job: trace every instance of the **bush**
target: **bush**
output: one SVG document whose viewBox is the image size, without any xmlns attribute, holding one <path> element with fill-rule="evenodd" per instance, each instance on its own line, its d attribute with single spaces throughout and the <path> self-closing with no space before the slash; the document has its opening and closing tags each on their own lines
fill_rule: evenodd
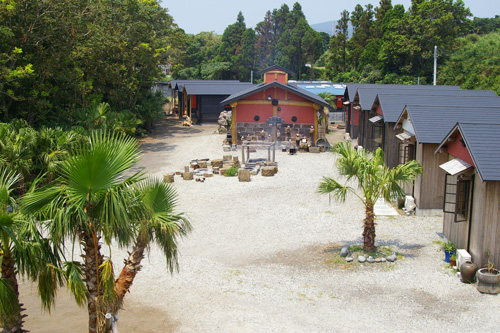
<svg viewBox="0 0 500 333">
<path fill-rule="evenodd" d="M 238 173 L 238 168 L 234 167 L 232 167 L 227 170 L 226 171 L 224 175 L 227 177 L 233 177 L 237 175 Z"/>
</svg>

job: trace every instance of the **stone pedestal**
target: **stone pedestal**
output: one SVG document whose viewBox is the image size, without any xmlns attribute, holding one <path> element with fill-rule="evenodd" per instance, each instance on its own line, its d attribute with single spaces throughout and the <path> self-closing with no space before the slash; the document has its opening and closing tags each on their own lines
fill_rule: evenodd
<svg viewBox="0 0 500 333">
<path fill-rule="evenodd" d="M 261 172 L 262 176 L 267 177 L 269 177 L 274 176 L 276 167 L 270 166 L 265 166 L 261 168 Z"/>
<path fill-rule="evenodd" d="M 251 174 L 249 170 L 245 169 L 239 169 L 238 172 L 238 178 L 240 182 L 249 182 L 251 177 Z"/>
<path fill-rule="evenodd" d="M 223 160 L 221 159 L 215 159 L 211 161 L 212 167 L 216 167 L 221 168 L 223 165 Z"/>
<path fill-rule="evenodd" d="M 163 176 L 163 179 L 165 183 L 173 183 L 174 181 L 174 177 L 175 173 L 168 173 Z"/>
<path fill-rule="evenodd" d="M 183 175 L 183 179 L 186 180 L 193 180 L 194 173 L 192 172 L 184 172 Z"/>
</svg>

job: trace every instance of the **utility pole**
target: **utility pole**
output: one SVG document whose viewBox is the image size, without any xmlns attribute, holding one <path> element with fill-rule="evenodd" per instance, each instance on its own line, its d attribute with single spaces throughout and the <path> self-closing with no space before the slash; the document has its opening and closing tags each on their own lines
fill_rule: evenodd
<svg viewBox="0 0 500 333">
<path fill-rule="evenodd" d="M 437 77 L 437 46 L 434 46 L 434 76 L 433 85 L 436 85 Z"/>
</svg>

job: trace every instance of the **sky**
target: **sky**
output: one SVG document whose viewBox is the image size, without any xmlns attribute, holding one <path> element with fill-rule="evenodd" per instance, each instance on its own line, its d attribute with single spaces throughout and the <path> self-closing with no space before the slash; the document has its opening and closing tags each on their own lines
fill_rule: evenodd
<svg viewBox="0 0 500 333">
<path fill-rule="evenodd" d="M 357 4 L 365 5 L 371 3 L 375 8 L 380 0 L 304 0 L 300 1 L 270 0 L 161 0 L 163 7 L 167 8 L 174 19 L 175 23 L 187 33 L 196 34 L 202 31 L 213 31 L 221 35 L 227 26 L 235 22 L 239 11 L 243 14 L 247 28 L 254 28 L 257 23 L 263 21 L 266 11 L 280 8 L 285 3 L 292 9 L 294 2 L 299 2 L 309 24 L 313 24 L 336 20 L 340 17 L 340 13 L 345 9 L 351 12 Z M 475 17 L 493 17 L 500 14 L 500 0 L 462 0 Z M 406 10 L 409 6 L 412 0 L 393 0 L 392 4 L 403 4 Z"/>
</svg>

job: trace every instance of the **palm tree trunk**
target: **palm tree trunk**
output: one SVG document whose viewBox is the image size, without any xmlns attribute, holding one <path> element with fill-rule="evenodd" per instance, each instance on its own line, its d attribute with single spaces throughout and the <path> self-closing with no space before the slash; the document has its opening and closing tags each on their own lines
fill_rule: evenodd
<svg viewBox="0 0 500 333">
<path fill-rule="evenodd" d="M 85 280 L 88 292 L 88 304 L 89 326 L 89 333 L 94 333 L 103 331 L 101 326 L 104 321 L 104 314 L 99 311 L 100 307 L 100 303 L 102 299 L 103 291 L 99 284 L 99 277 L 100 271 L 99 267 L 103 262 L 103 256 L 100 252 L 100 246 L 99 241 L 100 237 L 95 234 L 88 233 L 84 233 L 81 242 L 83 247 L 84 269 L 86 280 Z"/>
<path fill-rule="evenodd" d="M 375 225 L 374 202 L 369 201 L 366 206 L 365 210 L 364 229 L 362 234 L 364 243 L 363 247 L 364 251 L 370 252 L 374 252 L 376 250 L 375 243 L 375 236 L 376 238 L 375 229 Z"/>
<path fill-rule="evenodd" d="M 6 333 L 29 332 L 23 329 L 24 319 L 27 315 L 26 314 L 22 315 L 22 311 L 24 311 L 23 304 L 19 303 L 19 291 L 17 277 L 17 272 L 13 258 L 9 254 L 5 254 L 2 259 L 2 263 L 1 267 L 2 277 L 6 279 L 14 292 L 16 296 L 16 300 L 17 304 L 14 308 L 15 308 L 15 312 L 8 318 L 2 318 L 2 322 L 3 326 L 2 333 Z"/>
<path fill-rule="evenodd" d="M 124 297 L 129 290 L 137 273 L 142 269 L 141 262 L 144 257 L 144 252 L 148 244 L 147 240 L 147 236 L 145 233 L 141 233 L 136 241 L 132 252 L 129 252 L 129 257 L 124 260 L 124 266 L 120 274 L 116 280 L 114 289 L 116 296 L 115 304 L 114 304 L 113 309 L 116 313 L 121 306 Z"/>
</svg>

